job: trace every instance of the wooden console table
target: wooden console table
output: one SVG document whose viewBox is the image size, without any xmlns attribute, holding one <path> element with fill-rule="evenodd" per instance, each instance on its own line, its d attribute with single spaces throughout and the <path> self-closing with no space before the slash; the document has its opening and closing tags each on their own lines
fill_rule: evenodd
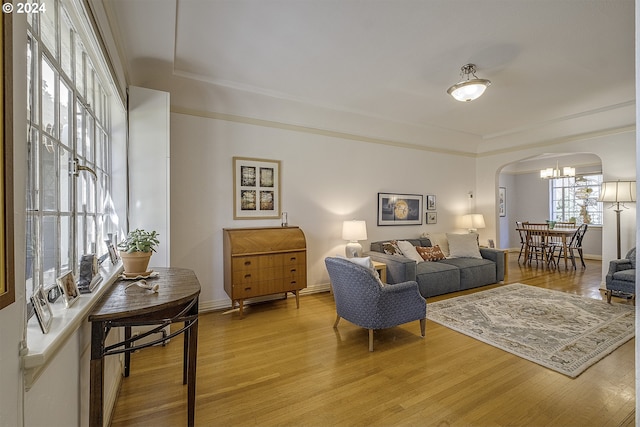
<svg viewBox="0 0 640 427">
<path fill-rule="evenodd" d="M 132 281 L 119 280 L 105 293 L 89 315 L 88 319 L 92 326 L 91 335 L 90 387 L 89 426 L 103 427 L 103 412 L 104 364 L 103 359 L 106 355 L 125 353 L 125 376 L 129 375 L 130 353 L 138 349 L 165 342 L 176 335 L 184 333 L 183 384 L 188 384 L 188 426 L 194 426 L 196 365 L 198 326 L 198 302 L 200 291 L 200 283 L 192 270 L 173 268 L 157 268 L 158 277 L 146 279 L 148 285 L 159 285 L 158 293 L 135 286 L 127 287 Z M 183 322 L 185 326 L 161 338 L 135 346 L 137 340 L 160 331 L 170 324 Z M 125 327 L 125 341 L 105 347 L 106 338 L 112 327 Z M 158 326 L 135 337 L 131 338 L 131 326 L 156 325 Z"/>
</svg>

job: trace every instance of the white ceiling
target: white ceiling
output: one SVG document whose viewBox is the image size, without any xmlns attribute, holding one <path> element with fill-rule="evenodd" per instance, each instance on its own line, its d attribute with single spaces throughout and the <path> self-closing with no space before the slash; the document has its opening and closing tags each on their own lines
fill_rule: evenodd
<svg viewBox="0 0 640 427">
<path fill-rule="evenodd" d="M 155 81 L 177 79 L 236 93 L 259 95 L 273 100 L 345 115 L 368 117 L 417 129 L 435 129 L 464 137 L 472 151 L 495 140 L 506 143 L 531 142 L 633 126 L 635 122 L 634 0 L 199 0 L 103 0 L 131 84 L 142 85 Z M 477 76 L 493 81 L 483 97 L 471 103 L 456 102 L 445 91 L 459 80 L 461 66 L 469 62 L 477 64 Z"/>
</svg>

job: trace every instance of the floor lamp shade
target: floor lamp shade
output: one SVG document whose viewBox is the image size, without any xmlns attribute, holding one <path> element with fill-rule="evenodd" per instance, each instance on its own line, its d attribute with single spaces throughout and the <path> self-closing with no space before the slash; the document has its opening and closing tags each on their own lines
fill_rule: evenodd
<svg viewBox="0 0 640 427">
<path fill-rule="evenodd" d="M 603 182 L 601 186 L 600 195 L 598 201 L 603 202 L 611 202 L 615 206 L 616 218 L 617 242 L 617 258 L 621 260 L 620 223 L 620 213 L 621 211 L 620 204 L 636 201 L 636 181 L 611 181 L 609 182 Z"/>
<path fill-rule="evenodd" d="M 359 257 L 362 253 L 362 247 L 358 242 L 358 240 L 367 240 L 366 221 L 362 220 L 352 220 L 350 221 L 343 221 L 342 238 L 349 241 L 345 249 L 346 255 L 348 257 Z"/>
</svg>

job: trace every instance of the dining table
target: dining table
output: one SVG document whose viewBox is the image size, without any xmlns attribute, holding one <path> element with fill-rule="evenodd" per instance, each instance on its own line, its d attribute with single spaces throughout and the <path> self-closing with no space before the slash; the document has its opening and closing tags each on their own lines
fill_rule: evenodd
<svg viewBox="0 0 640 427">
<path fill-rule="evenodd" d="M 562 245 L 562 251 L 565 268 L 566 271 L 568 268 L 568 251 L 569 243 L 574 234 L 577 232 L 578 228 L 570 227 L 555 227 L 553 228 L 545 229 L 544 232 L 549 239 L 559 239 Z M 524 231 L 526 234 L 526 238 L 525 242 L 529 242 L 530 238 L 529 233 L 534 232 L 540 232 L 540 230 L 533 230 L 529 228 L 523 227 L 521 228 L 517 228 L 517 231 Z M 524 251 L 525 260 L 528 260 L 529 252 L 529 246 L 525 244 L 525 253 Z"/>
</svg>

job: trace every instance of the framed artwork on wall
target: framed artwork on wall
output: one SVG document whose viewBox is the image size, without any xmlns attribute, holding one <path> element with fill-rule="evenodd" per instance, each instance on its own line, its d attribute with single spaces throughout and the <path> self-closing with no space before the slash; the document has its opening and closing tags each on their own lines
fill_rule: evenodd
<svg viewBox="0 0 640 427">
<path fill-rule="evenodd" d="M 426 198 L 426 210 L 428 211 L 432 211 L 436 210 L 436 196 L 434 195 L 427 195 Z"/>
<path fill-rule="evenodd" d="M 281 214 L 280 179 L 280 161 L 276 160 L 258 159 L 253 158 L 233 157 L 234 179 L 233 183 L 234 199 L 234 219 L 279 219 Z"/>
<path fill-rule="evenodd" d="M 506 215 L 506 188 L 504 187 L 499 187 L 498 196 L 498 208 L 499 216 L 501 217 L 505 217 Z"/>
<path fill-rule="evenodd" d="M 0 198 L 2 202 L 2 208 L 0 208 L 0 309 L 15 302 L 14 242 L 13 191 L 13 78 L 12 44 L 13 40 L 12 33 L 12 14 L 4 12 L 0 18 L 0 35 L 1 39 L 0 58 L 0 68 L 3 79 L 0 88 Z"/>
<path fill-rule="evenodd" d="M 423 199 L 421 195 L 410 194 L 378 193 L 378 225 L 422 225 Z"/>
<path fill-rule="evenodd" d="M 436 224 L 437 222 L 437 212 L 427 212 L 426 215 L 426 224 Z"/>
</svg>

